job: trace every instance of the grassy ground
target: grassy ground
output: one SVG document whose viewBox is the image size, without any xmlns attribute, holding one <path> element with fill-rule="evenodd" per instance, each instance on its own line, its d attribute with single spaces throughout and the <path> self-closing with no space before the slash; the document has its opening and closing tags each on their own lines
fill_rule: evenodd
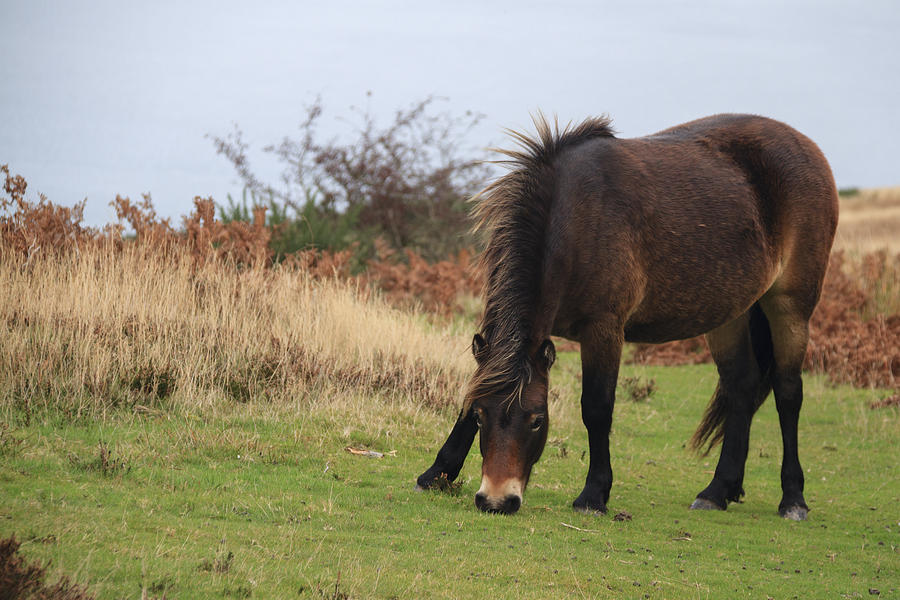
<svg viewBox="0 0 900 600">
<path fill-rule="evenodd" d="M 26 559 L 52 562 L 51 572 L 68 574 L 101 598 L 418 598 L 422 597 L 779 598 L 900 596 L 900 470 L 896 461 L 900 414 L 897 407 L 870 410 L 868 404 L 890 393 L 827 386 L 822 378 L 808 377 L 799 438 L 811 519 L 800 524 L 777 517 L 781 445 L 773 402 L 764 405 L 754 424 L 745 485 L 747 498 L 724 513 L 690 512 L 685 508 L 711 477 L 716 457 L 698 458 L 683 449 L 715 385 L 714 367 L 625 367 L 622 376 L 656 381 L 656 391 L 646 402 L 635 402 L 621 389 L 612 439 L 615 482 L 608 516 L 577 515 L 569 508 L 585 477 L 587 440 L 579 415 L 577 355 L 564 352 L 552 373 L 550 442 L 535 470 L 521 512 L 511 517 L 480 514 L 473 505 L 481 461 L 474 450 L 453 493 L 413 493 L 413 479 L 429 465 L 450 427 L 471 362 L 467 349 L 473 326 L 467 319 L 444 325 L 392 308 L 371 293 L 340 282 L 318 281 L 291 269 L 259 270 L 129 247 L 119 253 L 85 246 L 72 254 L 21 253 L 0 245 L 0 536 L 17 535 Z M 869 247 L 894 246 L 896 192 L 843 199 L 839 244 L 853 257 Z M 379 451 L 382 459 L 351 454 L 347 447 Z M 896 277 L 881 289 L 896 303 Z"/>
<path fill-rule="evenodd" d="M 821 378 L 808 377 L 800 430 L 801 458 L 806 471 L 810 520 L 800 524 L 778 518 L 780 446 L 774 403 L 764 405 L 754 423 L 745 486 L 746 500 L 721 513 L 687 511 L 686 507 L 711 476 L 716 459 L 695 457 L 683 449 L 714 386 L 714 367 L 625 368 L 623 375 L 654 379 L 658 390 L 645 402 L 632 402 L 621 390 L 612 440 L 615 480 L 608 516 L 575 514 L 568 505 L 580 490 L 587 464 L 587 443 L 577 404 L 576 355 L 566 353 L 552 372 L 551 439 L 533 474 L 522 511 L 511 517 L 481 514 L 472 506 L 481 468 L 476 448 L 463 470 L 459 493 L 413 492 L 414 477 L 428 466 L 452 423 L 451 410 L 424 409 L 412 401 L 341 392 L 324 386 L 297 403 L 223 403 L 196 409 L 117 409 L 76 420 L 52 409 L 44 414 L 7 410 L 0 431 L 0 535 L 17 534 L 26 558 L 52 561 L 56 569 L 86 583 L 99 598 L 422 598 L 546 598 L 550 597 L 723 598 L 899 597 L 900 589 L 900 471 L 897 466 L 898 408 L 870 410 L 867 404 L 885 393 L 827 387 Z M 358 456 L 344 450 L 347 446 L 384 452 L 383 459 Z M 613 520 L 623 510 L 631 520 Z"/>
</svg>

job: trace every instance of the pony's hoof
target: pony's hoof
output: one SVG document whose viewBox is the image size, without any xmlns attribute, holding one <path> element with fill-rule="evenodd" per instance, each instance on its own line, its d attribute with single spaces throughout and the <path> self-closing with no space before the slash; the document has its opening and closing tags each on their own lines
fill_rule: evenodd
<svg viewBox="0 0 900 600">
<path fill-rule="evenodd" d="M 690 506 L 690 510 L 725 510 L 725 509 L 713 502 L 705 498 L 697 497 Z"/>
<path fill-rule="evenodd" d="M 607 513 L 607 508 L 605 503 L 598 498 L 591 499 L 591 498 L 583 492 L 573 503 L 573 509 L 578 512 L 595 515 Z"/>
<path fill-rule="evenodd" d="M 795 521 L 803 521 L 807 520 L 808 510 L 806 507 L 795 505 L 779 512 L 783 518 Z"/>
</svg>

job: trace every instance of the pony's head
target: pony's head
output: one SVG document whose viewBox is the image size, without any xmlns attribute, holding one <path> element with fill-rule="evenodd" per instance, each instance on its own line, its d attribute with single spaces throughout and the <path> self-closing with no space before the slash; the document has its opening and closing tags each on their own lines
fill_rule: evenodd
<svg viewBox="0 0 900 600">
<path fill-rule="evenodd" d="M 478 366 L 467 396 L 469 409 L 479 428 L 481 454 L 483 458 L 481 486 L 475 497 L 475 505 L 483 511 L 511 514 L 518 510 L 533 467 L 541 456 L 548 435 L 548 372 L 555 359 L 555 347 L 549 339 L 535 345 L 518 358 L 493 352 L 482 335 L 475 334 L 472 347 Z"/>
</svg>

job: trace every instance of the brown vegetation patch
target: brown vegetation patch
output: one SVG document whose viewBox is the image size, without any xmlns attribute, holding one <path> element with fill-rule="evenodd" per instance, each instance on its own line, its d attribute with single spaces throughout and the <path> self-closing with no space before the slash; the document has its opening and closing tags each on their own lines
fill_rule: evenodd
<svg viewBox="0 0 900 600">
<path fill-rule="evenodd" d="M 871 402 L 869 406 L 870 409 L 878 409 L 890 407 L 900 407 L 900 394 L 895 394 L 888 397 L 877 401 Z"/>
<path fill-rule="evenodd" d="M 211 199 L 195 198 L 194 209 L 178 230 L 158 217 L 147 195 L 138 204 L 118 196 L 113 203 L 120 221 L 101 229 L 81 226 L 82 206 L 59 208 L 42 196 L 36 203 L 26 199 L 27 182 L 2 165 L 5 195 L 0 193 L 0 248 L 11 284 L 16 276 L 38 281 L 36 269 L 59 268 L 58 278 L 75 279 L 78 260 L 95 262 L 81 283 L 103 281 L 125 298 L 107 294 L 99 303 L 131 301 L 131 305 L 88 307 L 78 316 L 62 302 L 53 310 L 41 310 L 33 303 L 9 303 L 0 314 L 0 327 L 11 333 L 19 330 L 19 352 L 34 350 L 43 358 L 26 363 L 19 383 L 11 386 L 13 397 L 94 395 L 118 403 L 123 394 L 142 405 L 165 400 L 189 383 L 195 390 L 221 388 L 232 398 L 242 402 L 297 385 L 308 386 L 326 377 L 377 391 L 393 390 L 419 398 L 424 404 L 442 406 L 451 401 L 462 384 L 458 367 L 404 353 L 402 342 L 391 350 L 346 362 L 342 349 L 318 350 L 288 332 L 297 325 L 283 319 L 294 303 L 291 294 L 318 294 L 306 282 L 340 281 L 362 301 L 379 295 L 397 308 L 419 307 L 444 317 L 466 310 L 461 301 L 479 295 L 482 281 L 469 252 L 461 252 L 446 260 L 430 262 L 411 250 L 398 251 L 381 241 L 363 273 L 353 274 L 354 248 L 337 251 L 310 249 L 284 255 L 276 265 L 271 246 L 273 228 L 265 224 L 265 208 L 253 207 L 254 222 L 216 220 Z M 900 257 L 885 250 L 859 255 L 834 251 L 819 306 L 813 316 L 806 368 L 827 374 L 832 381 L 863 386 L 900 387 Z M 636 345 L 629 361 L 638 364 L 670 365 L 706 363 L 712 359 L 702 337 L 659 345 Z M 160 310 L 148 318 L 147 302 L 168 303 L 164 295 L 147 296 L 162 274 L 174 273 L 185 316 Z M 86 358 L 74 355 L 79 339 L 91 338 L 111 374 L 103 373 Z M 347 306 L 344 319 L 354 322 L 360 309 Z M 211 363 L 187 363 L 204 352 L 210 353 Z M 560 340 L 560 349 L 577 349 L 577 345 Z M 79 376 L 56 377 L 82 367 Z M 337 345 L 349 343 L 326 332 Z M 70 261 L 51 264 L 53 256 Z M 310 296 L 310 309 L 321 305 Z"/>
<path fill-rule="evenodd" d="M 73 583 L 64 575 L 58 581 L 52 585 L 44 583 L 47 576 L 46 570 L 50 565 L 42 566 L 37 563 L 29 563 L 18 554 L 20 544 L 13 535 L 0 541 L 0 598 L 31 600 L 91 600 L 95 597 L 88 593 L 86 588 Z"/>
<path fill-rule="evenodd" d="M 712 358 L 703 336 L 683 340 L 679 340 L 660 344 L 635 344 L 633 354 L 628 362 L 641 365 L 674 365 L 699 364 L 711 362 Z"/>
<path fill-rule="evenodd" d="M 814 372 L 825 373 L 834 383 L 849 383 L 863 387 L 900 387 L 900 314 L 881 314 L 875 305 L 878 283 L 885 281 L 887 273 L 896 283 L 900 267 L 900 254 L 891 261 L 884 252 L 867 255 L 860 264 L 845 267 L 845 254 L 838 251 L 832 254 L 820 302 L 810 322 L 811 335 L 805 366 Z"/>
<path fill-rule="evenodd" d="M 42 196 L 37 203 L 26 200 L 27 181 L 20 175 L 11 176 L 7 165 L 1 165 L 0 170 L 5 177 L 4 189 L 9 197 L 0 196 L 0 240 L 3 250 L 30 257 L 43 253 L 64 253 L 102 246 L 119 251 L 135 246 L 156 257 L 178 257 L 188 253 L 197 266 L 209 263 L 226 263 L 241 267 L 272 267 L 274 254 L 269 246 L 273 228 L 265 225 L 266 207 L 253 206 L 253 224 L 240 221 L 223 222 L 215 218 L 215 205 L 212 199 L 195 197 L 193 212 L 183 219 L 183 230 L 175 229 L 168 220 L 158 217 L 148 194 L 137 204 L 120 195 L 110 204 L 115 208 L 119 222 L 100 229 L 81 226 L 83 203 L 70 208 L 56 206 Z M 481 278 L 468 251 L 464 250 L 445 260 L 430 262 L 409 248 L 399 253 L 384 240 L 376 240 L 376 258 L 368 261 L 366 271 L 357 277 L 352 275 L 353 248 L 335 251 L 310 248 L 285 255 L 280 267 L 302 270 L 314 279 L 335 279 L 355 282 L 362 288 L 378 289 L 390 303 L 403 308 L 419 306 L 430 312 L 446 316 L 459 309 L 458 300 L 461 294 L 476 296 L 481 290 Z M 202 282 L 197 282 L 197 294 L 204 293 Z M 134 233 L 131 242 L 123 233 L 130 230 Z"/>
<path fill-rule="evenodd" d="M 447 315 L 458 310 L 458 299 L 461 294 L 477 295 L 481 288 L 481 277 L 471 259 L 471 254 L 463 249 L 453 258 L 430 263 L 410 249 L 404 250 L 406 261 L 397 260 L 395 251 L 385 243 L 376 241 L 377 259 L 370 261 L 363 279 L 372 283 L 383 292 L 384 296 L 395 305 L 405 307 L 420 304 L 426 311 Z"/>
</svg>

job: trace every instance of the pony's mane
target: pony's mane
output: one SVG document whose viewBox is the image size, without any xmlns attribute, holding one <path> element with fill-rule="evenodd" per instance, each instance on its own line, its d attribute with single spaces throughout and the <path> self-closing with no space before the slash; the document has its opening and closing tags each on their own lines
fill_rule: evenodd
<svg viewBox="0 0 900 600">
<path fill-rule="evenodd" d="M 506 392 L 508 401 L 518 398 L 532 377 L 527 351 L 530 343 L 542 340 L 529 340 L 539 299 L 546 230 L 553 200 L 554 162 L 561 151 L 591 139 L 614 136 L 609 117 L 590 118 L 575 126 L 570 124 L 561 131 L 555 118 L 552 127 L 543 114 L 533 116 L 536 136 L 512 130 L 506 131 L 519 147 L 513 150 L 493 149 L 508 158 L 496 162 L 510 168 L 509 172 L 491 183 L 473 198 L 474 230 L 486 232 L 488 242 L 479 265 L 485 277 L 484 295 L 486 303 L 480 329 L 487 342 L 486 355 L 471 382 L 466 397 L 466 409 L 478 398 Z"/>
</svg>

